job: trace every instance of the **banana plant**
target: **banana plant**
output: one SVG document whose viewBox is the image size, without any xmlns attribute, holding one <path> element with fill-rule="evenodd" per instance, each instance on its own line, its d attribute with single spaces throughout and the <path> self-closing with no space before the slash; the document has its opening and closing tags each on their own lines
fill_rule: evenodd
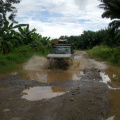
<svg viewBox="0 0 120 120">
<path fill-rule="evenodd" d="M 33 32 L 31 36 L 33 40 L 30 44 L 30 45 L 34 50 L 43 43 L 41 43 L 42 37 L 42 36 L 37 33 L 34 32 L 34 34 Z"/>
<path fill-rule="evenodd" d="M 16 38 L 15 40 L 15 36 L 14 38 L 16 32 L 15 29 L 21 26 L 26 26 L 26 24 L 19 24 L 14 26 L 13 23 L 11 23 L 7 20 L 5 15 L 3 13 L 3 17 L 4 21 L 2 28 L 1 26 L 0 35 L 0 49 L 2 54 L 5 54 L 9 52 L 13 46 L 15 42 Z"/>
<path fill-rule="evenodd" d="M 31 30 L 29 30 L 29 24 L 27 24 L 26 27 L 22 28 L 22 26 L 18 26 L 18 28 L 19 32 L 17 32 L 17 36 L 20 41 L 23 41 L 24 45 L 27 45 L 33 41 L 34 41 L 34 37 L 33 39 L 32 34 L 37 30 L 35 28 Z"/>
<path fill-rule="evenodd" d="M 43 36 L 39 34 L 34 32 L 33 34 L 32 32 L 32 37 L 33 41 L 34 42 L 30 43 L 31 47 L 35 49 L 38 49 L 39 46 L 39 50 L 41 47 L 45 47 L 49 49 L 50 49 L 51 45 L 51 43 L 50 38 L 45 37 L 41 37 Z"/>
<path fill-rule="evenodd" d="M 50 37 L 43 37 L 41 41 L 43 45 L 47 47 L 47 48 L 51 48 L 51 44 Z"/>
</svg>

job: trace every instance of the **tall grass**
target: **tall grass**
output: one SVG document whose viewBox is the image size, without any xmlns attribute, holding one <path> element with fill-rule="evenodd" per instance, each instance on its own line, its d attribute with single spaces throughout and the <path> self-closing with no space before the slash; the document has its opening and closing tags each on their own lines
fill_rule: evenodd
<svg viewBox="0 0 120 120">
<path fill-rule="evenodd" d="M 120 66 L 120 48 L 112 48 L 105 46 L 95 46 L 97 47 L 92 48 L 94 49 L 88 50 L 88 54 L 92 57 L 100 59 L 109 61 L 119 66 Z"/>
<path fill-rule="evenodd" d="M 0 54 L 0 73 L 3 73 L 11 71 L 18 68 L 20 65 L 20 63 L 26 62 L 31 56 L 36 55 L 45 56 L 49 53 L 49 49 L 45 48 L 47 47 L 38 48 L 38 50 L 35 50 L 28 45 L 26 46 L 21 46 L 17 48 L 16 48 L 10 53 L 6 55 L 4 55 Z"/>
</svg>

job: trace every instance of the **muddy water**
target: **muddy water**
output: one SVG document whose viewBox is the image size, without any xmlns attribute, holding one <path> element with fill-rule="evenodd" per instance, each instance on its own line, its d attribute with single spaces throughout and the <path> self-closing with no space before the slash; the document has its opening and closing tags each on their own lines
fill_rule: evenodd
<svg viewBox="0 0 120 120">
<path fill-rule="evenodd" d="M 120 67 L 119 67 L 109 64 L 109 65 L 108 69 L 104 70 L 105 74 L 107 74 L 111 81 L 111 82 L 108 83 L 109 87 L 110 85 L 112 89 L 108 96 L 108 97 L 110 100 L 110 105 L 111 103 L 109 114 L 108 112 L 108 116 L 114 116 L 114 119 L 112 120 L 120 120 Z"/>
<path fill-rule="evenodd" d="M 108 114 L 108 116 L 114 116 L 116 117 L 112 120 L 120 120 L 120 90 L 113 90 L 109 93 L 108 98 L 109 98 L 111 103 L 110 110 Z"/>
<path fill-rule="evenodd" d="M 54 69 L 48 69 L 49 65 L 49 63 L 46 58 L 37 56 L 35 56 L 31 59 L 26 63 L 25 63 L 22 71 L 22 75 L 21 77 L 25 79 L 32 80 L 37 80 L 37 81 L 45 83 L 50 82 L 58 81 L 73 80 L 80 80 L 80 75 L 82 74 L 82 70 L 83 70 L 85 66 L 86 65 L 82 64 L 82 60 L 81 56 L 77 56 L 74 61 L 74 64 L 71 66 L 66 70 L 58 69 L 60 68 Z"/>
<path fill-rule="evenodd" d="M 108 64 L 108 68 L 101 71 L 104 71 L 100 73 L 104 83 L 106 83 L 111 90 L 111 91 L 108 95 L 108 97 L 110 101 L 110 110 L 108 114 L 108 115 L 110 118 L 106 120 L 120 120 L 120 67 L 114 66 L 116 65 Z"/>
<path fill-rule="evenodd" d="M 112 87 L 117 88 L 115 87 L 120 87 L 120 67 L 119 67 L 109 64 L 109 65 L 108 69 L 106 69 L 104 70 L 107 75 L 108 75 L 111 80 L 111 83 L 109 83 Z"/>
<path fill-rule="evenodd" d="M 101 72 L 101 76 L 102 78 L 104 83 L 106 83 L 111 90 L 111 91 L 108 95 L 108 97 L 110 101 L 110 110 L 108 114 L 108 115 L 110 118 L 106 120 L 120 120 L 120 67 L 114 66 L 116 65 L 108 64 L 108 68 L 101 71 L 104 71 L 102 72 Z"/>
<path fill-rule="evenodd" d="M 80 73 L 81 75 L 80 71 L 68 71 L 54 70 L 56 71 L 48 70 L 44 71 L 46 70 L 42 71 L 25 71 L 22 77 L 27 79 L 30 80 L 28 79 L 33 80 L 37 80 L 39 82 L 43 82 L 44 83 L 58 81 L 73 80 L 79 80 L 80 78 Z"/>
<path fill-rule="evenodd" d="M 40 86 L 36 87 L 33 87 L 23 91 L 22 98 L 25 99 L 32 101 L 40 100 L 44 99 L 48 99 L 62 95 L 66 93 L 68 91 L 62 88 L 52 87 L 46 86 L 38 87 Z"/>
<path fill-rule="evenodd" d="M 0 91 L 2 91 L 6 90 L 6 88 L 0 88 Z"/>
<path fill-rule="evenodd" d="M 16 117 L 12 118 L 9 120 L 20 120 L 20 118 Z"/>
</svg>

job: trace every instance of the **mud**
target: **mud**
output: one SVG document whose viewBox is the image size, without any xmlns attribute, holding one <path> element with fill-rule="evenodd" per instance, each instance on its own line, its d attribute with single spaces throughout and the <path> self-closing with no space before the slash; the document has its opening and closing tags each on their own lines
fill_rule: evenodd
<svg viewBox="0 0 120 120">
<path fill-rule="evenodd" d="M 98 62 L 92 59 L 88 58 L 85 52 L 81 51 L 76 51 L 75 54 L 74 64 L 66 70 L 56 69 L 48 69 L 48 62 L 46 58 L 35 56 L 26 63 L 23 64 L 23 69 L 15 72 L 8 75 L 1 75 L 0 78 L 0 120 L 111 120 L 115 118 L 117 120 L 116 115 L 119 119 L 119 106 L 117 107 L 119 103 L 119 95 L 117 99 L 117 94 L 119 94 L 119 90 L 114 91 L 107 86 L 113 88 L 112 83 L 110 76 L 106 71 L 111 68 L 107 65 L 103 62 Z M 111 82 L 104 80 L 105 75 L 108 75 L 108 78 L 110 78 Z M 102 79 L 101 73 L 104 75 Z M 116 106 L 118 109 L 117 111 Z M 116 88 L 116 86 L 113 87 Z"/>
</svg>

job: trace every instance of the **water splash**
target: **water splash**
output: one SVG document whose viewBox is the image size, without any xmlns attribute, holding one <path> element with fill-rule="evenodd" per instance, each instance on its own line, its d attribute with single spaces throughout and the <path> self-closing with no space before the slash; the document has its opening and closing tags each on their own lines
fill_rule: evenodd
<svg viewBox="0 0 120 120">
<path fill-rule="evenodd" d="M 48 62 L 47 58 L 38 56 L 34 56 L 25 64 L 24 65 L 23 69 L 26 70 L 42 70 L 48 68 Z"/>
</svg>

